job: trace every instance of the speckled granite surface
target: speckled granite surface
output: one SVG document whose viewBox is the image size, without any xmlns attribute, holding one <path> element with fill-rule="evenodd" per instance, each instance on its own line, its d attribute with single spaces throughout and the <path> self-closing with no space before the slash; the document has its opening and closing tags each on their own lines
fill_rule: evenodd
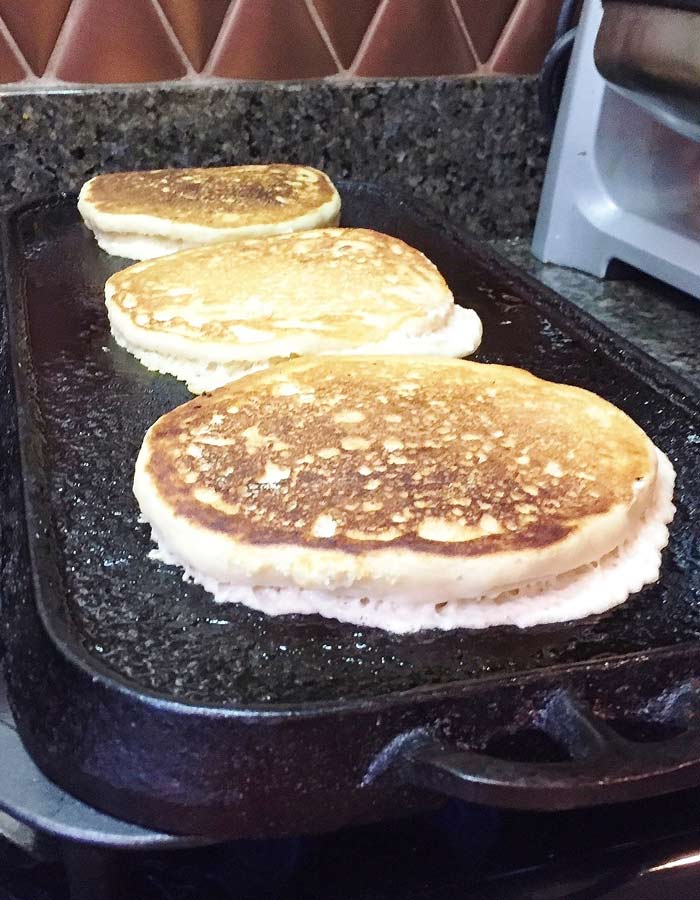
<svg viewBox="0 0 700 900">
<path fill-rule="evenodd" d="M 626 272 L 622 278 L 602 280 L 571 269 L 541 263 L 531 254 L 529 240 L 520 238 L 493 241 L 493 246 L 513 263 L 594 316 L 616 332 L 700 387 L 700 301 L 640 273 Z"/>
<path fill-rule="evenodd" d="M 509 236 L 526 233 L 533 223 L 546 159 L 547 142 L 541 131 L 534 78 L 431 79 L 350 83 L 244 84 L 202 88 L 146 88 L 103 90 L 90 93 L 6 94 L 0 97 L 0 191 L 6 204 L 30 194 L 78 188 L 85 179 L 98 172 L 118 169 L 241 163 L 260 161 L 297 161 L 319 166 L 333 177 L 388 181 L 407 187 L 434 204 L 451 219 L 480 235 Z"/>
</svg>

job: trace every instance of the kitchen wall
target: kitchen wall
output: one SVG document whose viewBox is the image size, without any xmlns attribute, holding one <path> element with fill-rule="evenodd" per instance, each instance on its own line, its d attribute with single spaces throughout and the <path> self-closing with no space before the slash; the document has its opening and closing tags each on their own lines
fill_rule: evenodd
<svg viewBox="0 0 700 900">
<path fill-rule="evenodd" d="M 176 81 L 196 84 L 221 79 L 288 80 L 319 78 L 336 80 L 507 73 L 528 74 L 537 72 L 552 40 L 560 0 L 0 0 L 0 86 L 46 88 L 75 85 Z"/>
</svg>

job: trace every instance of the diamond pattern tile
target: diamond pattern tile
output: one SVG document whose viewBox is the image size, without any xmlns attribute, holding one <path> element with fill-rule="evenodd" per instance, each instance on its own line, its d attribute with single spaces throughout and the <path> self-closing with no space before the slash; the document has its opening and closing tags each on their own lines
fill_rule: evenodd
<svg viewBox="0 0 700 900">
<path fill-rule="evenodd" d="M 516 0 L 489 0 L 485 4 L 484 0 L 456 0 L 460 12 L 480 62 L 485 63 L 489 58 L 516 4 Z"/>
<path fill-rule="evenodd" d="M 220 30 L 223 19 L 230 5 L 230 0 L 158 0 L 186 54 L 197 72 L 202 70 Z"/>
<path fill-rule="evenodd" d="M 0 83 L 9 84 L 21 81 L 26 77 L 27 73 L 20 60 L 18 59 L 14 50 L 2 32 L 0 30 Z"/>
<path fill-rule="evenodd" d="M 33 72 L 38 75 L 43 74 L 70 5 L 70 0 L 0 0 L 0 14 Z"/>
<path fill-rule="evenodd" d="M 166 31 L 156 8 L 150 0 L 129 1 L 121 0 L 73 0 L 52 61 L 56 77 L 67 82 L 96 83 L 143 82 L 176 79 L 182 77 L 187 70 Z"/>
<path fill-rule="evenodd" d="M 561 0 L 0 0 L 0 19 L 7 31 L 0 30 L 0 85 L 27 81 L 48 87 L 65 82 L 76 84 L 145 82 L 184 79 L 193 84 L 213 78 L 283 80 L 335 77 L 406 77 L 537 73 L 551 42 Z"/>
<path fill-rule="evenodd" d="M 536 74 L 540 69 L 546 54 L 553 41 L 560 4 L 551 0 L 519 0 L 515 10 L 508 22 L 489 64 L 490 69 L 494 72 L 525 74 Z"/>
<path fill-rule="evenodd" d="M 210 74 L 230 78 L 253 79 L 298 79 L 315 78 L 337 74 L 338 68 L 315 23 L 304 0 L 285 0 L 283 10 L 278 0 L 235 0 L 235 5 L 223 28 L 212 54 L 208 70 Z"/>
<path fill-rule="evenodd" d="M 470 49 L 467 38 L 456 16 L 451 0 L 431 0 L 429 17 L 425 15 L 426 6 L 424 0 L 385 0 L 371 26 L 371 30 L 352 67 L 356 74 L 364 76 L 392 77 L 464 74 L 475 70 L 477 63 Z"/>
<path fill-rule="evenodd" d="M 336 0 L 310 0 L 320 18 L 341 63 L 345 68 L 349 68 L 371 21 L 380 4 L 378 0 L 354 0 L 347 2 Z"/>
</svg>

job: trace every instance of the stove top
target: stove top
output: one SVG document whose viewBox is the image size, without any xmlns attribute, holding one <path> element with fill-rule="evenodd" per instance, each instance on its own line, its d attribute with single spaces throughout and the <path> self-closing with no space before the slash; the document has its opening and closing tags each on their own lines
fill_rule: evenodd
<svg viewBox="0 0 700 900">
<path fill-rule="evenodd" d="M 379 825 L 348 829 L 334 834 L 273 841 L 242 841 L 214 846 L 186 847 L 188 839 L 160 835 L 99 814 L 60 791 L 40 774 L 19 743 L 0 680 L 0 810 L 0 895 L 0 900 L 258 900 L 277 897 L 290 900 L 538 900 L 697 900 L 700 895 L 700 790 L 637 803 L 576 812 L 541 814 L 504 812 L 452 801 L 439 811 Z M 85 840 L 110 845 L 96 848 Z"/>
<path fill-rule="evenodd" d="M 73 848 L 63 853 L 49 842 L 39 842 L 29 851 L 0 840 L 0 897 L 4 900 L 118 900 L 255 900 L 282 897 L 286 900 L 460 900 L 660 900 L 696 900 L 700 894 L 700 833 L 695 825 L 676 835 L 667 834 L 668 818 L 697 805 L 698 795 L 665 802 L 666 809 L 629 809 L 627 817 L 607 811 L 585 823 L 560 816 L 502 816 L 491 810 L 450 805 L 442 813 L 323 836 L 280 841 L 239 842 L 207 848 L 110 855 Z M 643 817 L 655 818 L 659 833 L 642 839 L 628 834 L 630 823 Z M 608 847 L 594 840 L 604 835 L 615 840 Z"/>
</svg>

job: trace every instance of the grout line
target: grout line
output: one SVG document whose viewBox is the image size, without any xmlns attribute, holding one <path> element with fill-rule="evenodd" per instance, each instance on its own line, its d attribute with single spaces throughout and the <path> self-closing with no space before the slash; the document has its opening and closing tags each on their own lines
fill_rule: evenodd
<svg viewBox="0 0 700 900">
<path fill-rule="evenodd" d="M 489 57 L 485 62 L 490 72 L 493 72 L 492 66 L 494 58 L 498 55 L 506 41 L 510 40 L 510 34 L 514 28 L 520 13 L 521 8 L 525 8 L 529 0 L 518 0 L 513 8 L 509 17 L 502 29 L 498 39 Z M 511 73 L 500 73 L 503 74 L 513 74 Z"/>
<path fill-rule="evenodd" d="M 364 35 L 346 72 L 349 76 L 356 77 L 365 77 L 355 75 L 357 63 L 366 49 L 373 39 L 384 11 L 389 4 L 391 0 L 381 0 L 373 16 L 368 25 Z"/>
<path fill-rule="evenodd" d="M 189 89 L 220 87 L 240 88 L 263 85 L 268 88 L 298 90 L 300 85 L 310 87 L 316 84 L 328 84 L 343 88 L 348 86 L 407 81 L 412 83 L 424 81 L 461 81 L 474 78 L 493 78 L 510 79 L 534 76 L 515 73 L 494 71 L 485 64 L 480 64 L 473 72 L 438 76 L 366 76 L 353 74 L 348 71 L 329 75 L 305 79 L 258 79 L 196 74 L 155 81 L 135 82 L 81 82 L 67 81 L 54 76 L 42 77 L 31 75 L 17 82 L 0 82 L 0 96 L 44 93 L 77 95 L 81 94 L 130 92 L 137 93 L 141 90 L 156 88 L 162 90 L 183 87 Z"/>
<path fill-rule="evenodd" d="M 200 73 L 200 77 L 221 77 L 212 74 L 212 67 L 215 60 L 215 55 L 223 42 L 225 35 L 229 28 L 231 20 L 233 19 L 237 8 L 243 0 L 230 0 L 229 5 L 222 19 L 219 31 L 214 41 Z"/>
<path fill-rule="evenodd" d="M 326 46 L 329 51 L 338 70 L 337 74 L 341 74 L 346 71 L 336 51 L 332 41 L 326 29 L 321 16 L 315 6 L 313 0 L 304 0 L 308 12 Z"/>
<path fill-rule="evenodd" d="M 192 75 L 197 73 L 194 67 L 183 47 L 173 27 L 164 11 L 157 0 L 151 0 L 151 4 L 155 11 L 171 43 L 186 69 L 186 75 Z"/>
<path fill-rule="evenodd" d="M 199 78 L 203 77 L 211 57 L 225 27 L 227 26 L 228 20 L 232 14 L 232 9 L 236 4 L 236 0 L 228 0 L 228 5 L 221 19 L 218 31 L 209 49 L 206 57 L 203 62 L 201 70 L 195 73 Z M 207 75 L 206 77 L 219 77 Z"/>
<path fill-rule="evenodd" d="M 478 68 L 483 62 L 480 57 L 473 42 L 470 34 L 465 22 L 460 8 L 456 0 L 451 0 L 451 4 L 453 12 L 457 19 L 459 25 L 466 40 L 475 62 Z"/>
<path fill-rule="evenodd" d="M 25 79 L 30 79 L 34 81 L 41 77 L 35 74 L 21 50 L 17 42 L 2 18 L 0 16 L 0 34 L 2 34 L 13 53 L 18 64 L 24 71 L 25 75 Z"/>
<path fill-rule="evenodd" d="M 72 28 L 72 20 L 77 19 L 80 14 L 80 8 L 81 4 L 80 0 L 72 0 L 67 11 L 57 37 L 52 51 L 49 56 L 42 78 L 50 77 L 59 80 L 55 74 L 56 68 L 68 40 L 68 36 Z"/>
</svg>

